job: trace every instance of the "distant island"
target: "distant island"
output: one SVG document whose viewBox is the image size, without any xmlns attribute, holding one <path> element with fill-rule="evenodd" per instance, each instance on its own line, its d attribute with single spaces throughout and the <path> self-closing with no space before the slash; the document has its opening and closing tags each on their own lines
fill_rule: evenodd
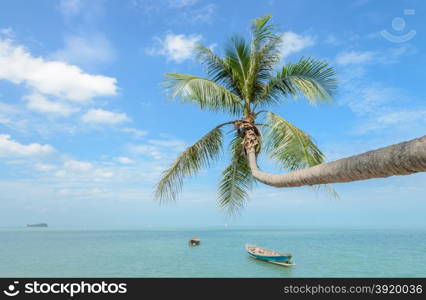
<svg viewBox="0 0 426 300">
<path fill-rule="evenodd" d="M 36 224 L 27 224 L 27 227 L 48 227 L 48 224 L 44 223 L 40 223 Z"/>
</svg>

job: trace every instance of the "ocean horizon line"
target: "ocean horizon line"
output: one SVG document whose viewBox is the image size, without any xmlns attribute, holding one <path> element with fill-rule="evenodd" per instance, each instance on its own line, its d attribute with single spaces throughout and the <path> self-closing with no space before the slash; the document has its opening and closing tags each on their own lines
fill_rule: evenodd
<svg viewBox="0 0 426 300">
<path fill-rule="evenodd" d="M 275 230 L 273 229 L 282 230 L 426 230 L 423 226 L 377 226 L 377 227 L 353 225 L 339 226 L 297 226 L 275 225 L 225 225 L 227 224 L 219 225 L 148 225 L 126 226 L 104 226 L 100 225 L 96 226 L 71 226 L 61 225 L 57 226 L 49 224 L 46 228 L 28 227 L 26 225 L 1 225 L 0 229 L 22 229 L 46 231 L 47 230 L 82 230 L 93 231 L 100 230 L 104 231 L 113 230 L 113 231 L 126 230 L 130 231 L 135 230 L 190 230 L 194 229 L 203 230 L 213 229 L 217 230 L 219 229 L 228 230 L 237 229 L 244 230 L 244 229 L 251 230 Z"/>
</svg>

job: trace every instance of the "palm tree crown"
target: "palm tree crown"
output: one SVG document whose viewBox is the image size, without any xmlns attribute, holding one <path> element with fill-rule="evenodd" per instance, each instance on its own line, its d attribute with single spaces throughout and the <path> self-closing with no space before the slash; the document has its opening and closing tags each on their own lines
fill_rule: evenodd
<svg viewBox="0 0 426 300">
<path fill-rule="evenodd" d="M 223 127 L 232 125 L 231 162 L 223 172 L 219 187 L 219 205 L 231 212 L 235 212 L 242 208 L 254 181 L 247 158 L 247 149 L 255 149 L 256 154 L 263 150 L 281 166 L 291 171 L 324 163 L 324 156 L 312 140 L 310 136 L 282 117 L 264 109 L 273 104 L 281 103 L 290 97 L 303 96 L 312 104 L 331 100 L 336 83 L 334 70 L 324 61 L 318 61 L 311 58 L 301 58 L 297 63 L 287 63 L 278 70 L 281 60 L 280 50 L 282 45 L 281 36 L 269 22 L 272 16 L 268 15 L 254 20 L 251 29 L 251 42 L 234 35 L 225 48 L 223 57 L 218 56 L 209 48 L 198 44 L 195 48 L 197 59 L 205 66 L 207 77 L 199 77 L 194 75 L 175 73 L 166 73 L 166 87 L 174 98 L 197 104 L 203 110 L 220 111 L 230 114 L 236 119 L 216 126 L 193 145 L 187 148 L 163 174 L 156 188 L 155 197 L 159 200 L 175 200 L 182 187 L 184 177 L 193 175 L 202 168 L 208 166 L 219 157 L 223 144 Z"/>
</svg>

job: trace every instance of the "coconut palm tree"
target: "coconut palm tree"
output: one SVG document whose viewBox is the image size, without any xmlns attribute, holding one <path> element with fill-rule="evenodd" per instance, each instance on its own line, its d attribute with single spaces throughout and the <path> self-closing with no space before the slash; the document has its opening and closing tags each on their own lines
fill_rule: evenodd
<svg viewBox="0 0 426 300">
<path fill-rule="evenodd" d="M 261 150 L 267 153 L 283 167 L 291 171 L 324 163 L 324 156 L 309 135 L 282 117 L 265 109 L 271 105 L 285 102 L 288 98 L 303 95 L 312 104 L 330 100 L 336 85 L 333 69 L 324 61 L 318 61 L 311 58 L 302 58 L 298 62 L 285 64 L 280 70 L 276 69 L 281 60 L 280 52 L 282 41 L 274 25 L 269 24 L 270 15 L 253 20 L 250 43 L 238 36 L 232 37 L 225 49 L 223 57 L 219 57 L 211 49 L 198 44 L 195 49 L 198 58 L 206 68 L 207 78 L 179 73 L 166 73 L 166 86 L 172 95 L 182 101 L 195 103 L 202 109 L 227 113 L 237 119 L 216 126 L 193 145 L 187 148 L 164 173 L 156 188 L 156 198 L 160 200 L 175 199 L 182 186 L 184 177 L 194 175 L 202 168 L 209 165 L 219 157 L 223 144 L 223 128 L 231 125 L 233 137 L 231 143 L 231 162 L 223 172 L 219 188 L 219 204 L 233 211 L 242 206 L 254 181 L 247 158 L 248 150 L 253 149 L 256 156 Z"/>
<path fill-rule="evenodd" d="M 227 112 L 236 119 L 218 125 L 182 153 L 164 173 L 156 188 L 155 197 L 160 200 L 175 200 L 182 187 L 184 177 L 194 175 L 202 168 L 208 166 L 220 157 L 224 136 L 223 129 L 227 126 L 232 126 L 231 161 L 223 172 L 219 188 L 219 204 L 233 212 L 242 207 L 253 184 L 256 180 L 271 186 L 280 187 L 310 186 L 408 174 L 426 171 L 426 136 L 420 138 L 331 162 L 325 163 L 323 154 L 318 148 L 309 135 L 284 118 L 266 109 L 272 105 L 283 103 L 291 97 L 303 96 L 312 104 L 330 101 L 336 88 L 335 72 L 326 62 L 304 57 L 295 63 L 288 63 L 278 70 L 281 59 L 280 55 L 281 39 L 274 26 L 269 23 L 270 15 L 253 20 L 251 31 L 251 43 L 238 36 L 232 37 L 224 50 L 224 56 L 220 57 L 207 47 L 198 44 L 195 50 L 199 61 L 206 67 L 207 78 L 187 74 L 166 73 L 166 86 L 173 98 L 178 98 L 183 102 L 194 103 L 204 110 Z M 286 174 L 271 174 L 263 172 L 257 167 L 257 157 L 260 152 L 264 152 L 279 165 L 291 172 Z"/>
</svg>

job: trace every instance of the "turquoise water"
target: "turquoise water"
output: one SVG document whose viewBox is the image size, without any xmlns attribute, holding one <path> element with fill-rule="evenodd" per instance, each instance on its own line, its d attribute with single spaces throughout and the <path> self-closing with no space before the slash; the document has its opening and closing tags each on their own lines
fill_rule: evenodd
<svg viewBox="0 0 426 300">
<path fill-rule="evenodd" d="M 343 230 L 243 229 L 118 230 L 75 230 L 31 229 L 0 229 L 0 277 L 426 277 L 426 230 Z M 244 249 L 246 242 L 277 250 L 293 253 L 296 266 L 287 268 L 258 261 L 248 257 Z M 189 248 L 186 241 L 195 235 L 199 235 L 202 240 L 201 246 Z"/>
</svg>

